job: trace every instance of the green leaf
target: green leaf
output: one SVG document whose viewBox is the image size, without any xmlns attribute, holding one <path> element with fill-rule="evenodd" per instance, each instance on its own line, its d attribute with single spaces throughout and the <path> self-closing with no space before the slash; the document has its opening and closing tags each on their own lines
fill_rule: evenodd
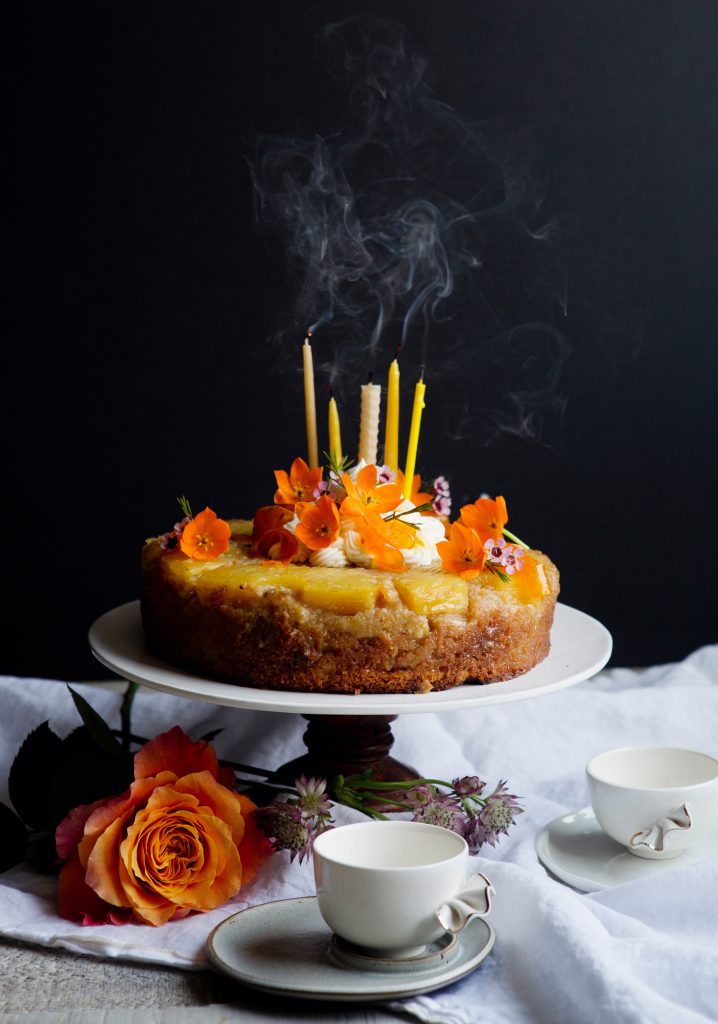
<svg viewBox="0 0 718 1024">
<path fill-rule="evenodd" d="M 3 872 L 23 861 L 26 856 L 28 848 L 28 835 L 26 827 L 13 810 L 4 804 L 0 803 L 0 835 L 2 835 L 2 842 L 0 846 L 0 872 Z"/>
<path fill-rule="evenodd" d="M 8 784 L 9 797 L 19 817 L 27 826 L 40 831 L 54 826 L 49 797 L 49 788 L 48 781 L 61 755 L 63 741 L 50 729 L 47 720 L 32 731 L 26 738 L 18 750 L 10 769 Z"/>
<path fill-rule="evenodd" d="M 85 750 L 81 741 L 82 737 L 78 735 L 69 745 L 65 755 L 54 769 L 49 785 L 49 800 L 54 819 L 53 828 L 76 806 L 121 794 L 129 787 L 133 777 L 133 759 L 129 754 L 108 755 L 88 736 Z"/>
<path fill-rule="evenodd" d="M 209 731 L 203 735 L 200 739 L 210 744 L 220 733 L 224 731 L 221 727 Z"/>
<path fill-rule="evenodd" d="M 39 835 L 31 836 L 25 860 L 34 868 L 44 873 L 57 873 L 60 867 L 55 840 L 55 830 Z"/>
<path fill-rule="evenodd" d="M 122 748 L 109 726 L 104 720 L 81 695 L 68 686 L 69 690 L 79 714 L 88 731 L 97 744 L 107 753 L 113 755 L 122 755 Z"/>
</svg>

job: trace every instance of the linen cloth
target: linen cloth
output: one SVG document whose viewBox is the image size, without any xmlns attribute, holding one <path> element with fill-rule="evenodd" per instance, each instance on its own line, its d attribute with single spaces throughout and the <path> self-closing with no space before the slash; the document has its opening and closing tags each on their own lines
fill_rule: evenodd
<svg viewBox="0 0 718 1024">
<path fill-rule="evenodd" d="M 496 891 L 490 921 L 497 935 L 494 950 L 475 972 L 444 990 L 386 1005 L 421 1021 L 448 1024 L 592 1024 L 597 1020 L 693 1024 L 718 1020 L 718 860 L 706 859 L 593 894 L 579 893 L 548 875 L 533 848 L 538 832 L 552 818 L 589 805 L 584 764 L 604 749 L 632 745 L 678 745 L 718 754 L 718 644 L 699 649 L 682 662 L 639 670 L 612 668 L 575 687 L 529 700 L 467 711 L 403 715 L 394 722 L 394 755 L 428 776 L 448 778 L 477 773 L 492 787 L 500 779 L 508 779 L 510 791 L 520 795 L 525 812 L 496 848 L 485 847 L 470 863 L 489 877 Z M 253 882 L 225 907 L 156 928 L 139 925 L 80 927 L 55 916 L 55 880 L 20 866 L 0 876 L 0 935 L 86 954 L 173 965 L 190 970 L 207 967 L 203 946 L 210 930 L 224 918 L 251 904 L 315 893 L 311 861 L 290 863 L 281 852 L 270 859 Z M 272 769 L 303 752 L 304 721 L 299 715 L 234 710 L 141 689 L 133 710 L 133 731 L 149 737 L 178 724 L 194 738 L 214 728 L 224 729 L 214 742 L 220 756 Z M 69 693 L 59 680 L 0 678 L 0 799 L 7 801 L 7 771 L 23 737 L 44 720 L 61 736 L 79 724 Z M 121 693 L 107 687 L 71 683 L 112 725 L 117 725 Z M 337 806 L 335 817 L 338 824 L 363 818 L 357 812 Z"/>
</svg>

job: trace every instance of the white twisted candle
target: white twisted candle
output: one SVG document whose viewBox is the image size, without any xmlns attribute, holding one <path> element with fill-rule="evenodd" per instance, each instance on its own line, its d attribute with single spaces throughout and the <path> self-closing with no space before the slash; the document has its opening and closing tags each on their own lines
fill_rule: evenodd
<svg viewBox="0 0 718 1024">
<path fill-rule="evenodd" d="M 361 387 L 361 411 L 358 456 L 359 461 L 363 459 L 366 464 L 376 464 L 379 429 L 381 390 L 380 385 L 368 383 Z"/>
</svg>

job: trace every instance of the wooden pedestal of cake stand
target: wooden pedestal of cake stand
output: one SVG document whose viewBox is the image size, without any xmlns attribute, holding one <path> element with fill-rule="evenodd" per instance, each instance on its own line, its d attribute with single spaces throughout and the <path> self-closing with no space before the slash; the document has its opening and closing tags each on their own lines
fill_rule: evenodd
<svg viewBox="0 0 718 1024">
<path fill-rule="evenodd" d="M 303 737 L 307 752 L 281 766 L 279 772 L 282 779 L 292 783 L 301 774 L 307 777 L 359 774 L 370 768 L 375 781 L 403 781 L 420 777 L 415 769 L 401 763 L 389 755 L 394 739 L 390 724 L 397 716 L 360 716 L 308 715 L 302 715 L 309 723 Z"/>
</svg>

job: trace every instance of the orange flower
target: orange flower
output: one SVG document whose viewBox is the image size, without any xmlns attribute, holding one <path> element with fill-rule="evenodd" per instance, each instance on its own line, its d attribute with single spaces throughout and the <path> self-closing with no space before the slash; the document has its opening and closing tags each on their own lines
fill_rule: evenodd
<svg viewBox="0 0 718 1024">
<path fill-rule="evenodd" d="M 316 503 L 296 503 L 295 512 L 301 521 L 296 528 L 296 537 L 311 550 L 319 550 L 327 547 L 338 537 L 340 526 L 340 519 L 336 504 L 330 497 L 324 495 L 318 499 Z"/>
<path fill-rule="evenodd" d="M 298 502 L 305 502 L 313 500 L 316 491 L 322 479 L 323 471 L 322 466 L 312 470 L 303 459 L 297 457 L 292 464 L 289 474 L 282 470 L 275 470 L 274 473 L 278 487 L 274 497 L 275 504 L 284 504 L 292 506 Z"/>
<path fill-rule="evenodd" d="M 210 560 L 218 557 L 228 549 L 231 531 L 227 522 L 217 517 L 213 510 L 207 507 L 204 511 L 195 516 L 184 528 L 180 540 L 180 548 L 185 555 L 196 560 Z"/>
<path fill-rule="evenodd" d="M 498 495 L 495 501 L 487 498 L 481 498 L 476 500 L 473 505 L 462 506 L 459 522 L 464 526 L 476 531 L 484 541 L 492 537 L 502 537 L 504 527 L 508 520 L 505 499 Z"/>
<path fill-rule="evenodd" d="M 293 512 L 285 507 L 274 505 L 260 507 L 255 514 L 253 522 L 253 543 L 250 549 L 250 555 L 254 557 L 261 557 L 273 562 L 286 563 L 291 562 L 297 555 L 299 548 L 299 543 L 291 532 L 282 527 L 294 518 Z"/>
<path fill-rule="evenodd" d="M 437 550 L 442 560 L 442 566 L 446 571 L 456 573 L 464 579 L 469 580 L 476 576 L 482 571 L 486 558 L 486 554 L 481 537 L 476 531 L 457 522 L 451 525 L 450 540 L 437 543 Z"/>
<path fill-rule="evenodd" d="M 194 911 L 215 909 L 234 896 L 271 853 L 271 847 L 253 823 L 254 803 L 223 785 L 215 753 L 203 740 L 195 744 L 177 727 L 147 743 L 135 757 L 135 780 L 124 794 L 75 810 L 87 814 L 79 844 L 68 843 L 67 836 L 78 832 L 78 817 L 71 815 L 57 827 L 58 848 L 68 857 L 60 872 L 58 895 L 60 916 L 85 923 L 118 922 L 131 919 L 156 926 Z"/>
<path fill-rule="evenodd" d="M 372 564 L 374 568 L 392 571 L 402 571 L 405 566 L 404 557 L 398 546 L 387 541 L 387 534 L 383 527 L 378 525 L 374 526 L 368 520 L 360 531 L 365 549 L 372 557 Z M 382 525 L 383 520 L 377 517 Z M 401 545 L 404 546 L 413 546 L 413 538 L 412 545 Z"/>
<path fill-rule="evenodd" d="M 293 517 L 292 511 L 279 505 L 261 506 L 256 512 L 253 521 L 253 540 L 258 540 L 262 535 L 270 530 L 279 529 L 291 520 Z"/>
<path fill-rule="evenodd" d="M 341 506 L 341 515 L 351 521 L 351 525 L 361 538 L 362 545 L 368 554 L 372 556 L 372 567 L 394 571 L 401 571 L 405 564 L 401 549 L 412 548 L 416 542 L 416 532 L 409 526 L 398 519 L 385 520 L 375 512 L 353 499 L 346 499 Z"/>
<path fill-rule="evenodd" d="M 348 496 L 341 507 L 348 501 L 352 502 L 351 508 L 357 508 L 357 511 L 368 510 L 381 514 L 393 511 L 400 503 L 403 497 L 401 487 L 398 483 L 388 484 L 377 484 L 377 467 L 373 465 L 367 465 L 358 474 L 355 483 L 348 474 L 342 474 L 341 480 Z"/>
<path fill-rule="evenodd" d="M 250 553 L 255 556 L 259 556 L 270 562 L 279 563 L 290 563 L 297 555 L 299 551 L 299 544 L 297 538 L 289 531 L 283 528 L 266 531 L 253 545 Z"/>
</svg>

